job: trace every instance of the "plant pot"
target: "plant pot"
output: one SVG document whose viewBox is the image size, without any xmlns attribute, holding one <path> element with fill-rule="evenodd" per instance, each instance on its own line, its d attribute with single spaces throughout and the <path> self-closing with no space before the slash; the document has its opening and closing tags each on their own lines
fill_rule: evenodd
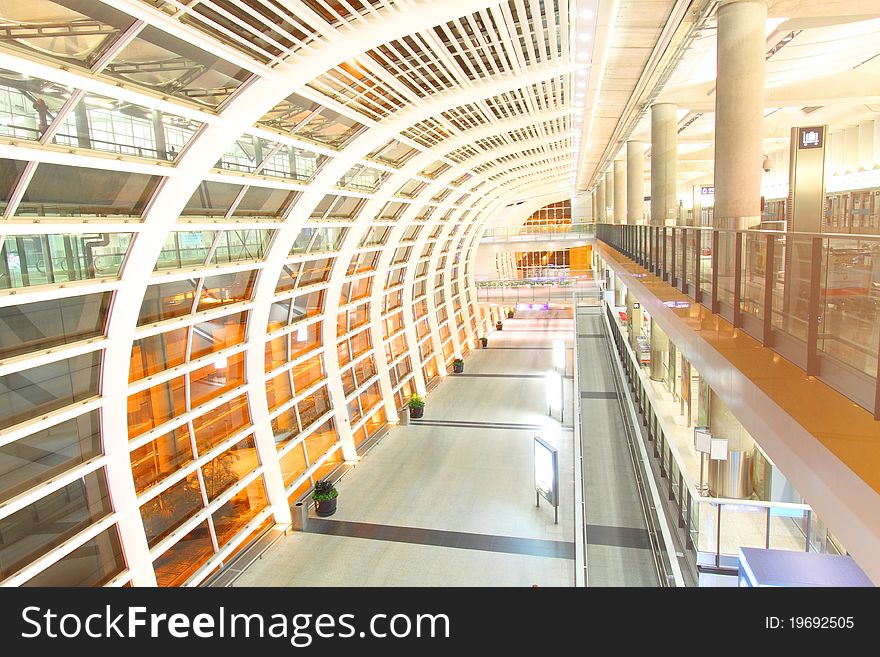
<svg viewBox="0 0 880 657">
<path fill-rule="evenodd" d="M 453 372 L 457 374 L 463 373 L 464 369 L 464 365 L 463 363 L 461 364 L 453 364 Z"/>
<path fill-rule="evenodd" d="M 501 322 L 503 321 L 497 321 L 495 326 L 496 328 L 496 330 L 502 330 L 503 323 Z"/>
<path fill-rule="evenodd" d="M 411 419 L 418 419 L 423 417 L 424 407 L 420 408 L 414 408 L 410 407 L 409 411 Z"/>
<path fill-rule="evenodd" d="M 488 344 L 488 339 L 485 337 L 483 337 L 479 340 L 481 340 L 481 344 L 482 348 L 487 348 Z"/>
<path fill-rule="evenodd" d="M 514 317 L 514 311 L 508 311 L 507 316 L 508 319 L 513 319 Z"/>
<path fill-rule="evenodd" d="M 333 515 L 336 511 L 338 498 L 334 498 L 329 500 L 315 500 L 316 515 L 320 517 L 328 517 Z"/>
</svg>

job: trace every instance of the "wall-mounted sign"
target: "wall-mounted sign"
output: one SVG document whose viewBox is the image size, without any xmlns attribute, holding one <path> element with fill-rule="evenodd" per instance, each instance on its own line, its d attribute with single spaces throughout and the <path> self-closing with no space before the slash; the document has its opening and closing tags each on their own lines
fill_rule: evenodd
<svg viewBox="0 0 880 657">
<path fill-rule="evenodd" d="M 640 303 L 638 302 L 634 302 L 633 304 L 633 308 L 635 309 L 639 309 L 640 307 Z"/>
<path fill-rule="evenodd" d="M 798 127 L 798 149 L 818 149 L 823 147 L 824 137 L 824 126 L 813 126 L 809 127 Z"/>
<path fill-rule="evenodd" d="M 714 186 L 701 186 L 701 195 L 705 196 L 706 195 L 714 195 Z"/>
<path fill-rule="evenodd" d="M 536 493 L 547 500 L 553 507 L 558 507 L 559 502 L 558 471 L 558 453 L 557 449 L 536 435 L 534 441 L 534 473 Z"/>
</svg>

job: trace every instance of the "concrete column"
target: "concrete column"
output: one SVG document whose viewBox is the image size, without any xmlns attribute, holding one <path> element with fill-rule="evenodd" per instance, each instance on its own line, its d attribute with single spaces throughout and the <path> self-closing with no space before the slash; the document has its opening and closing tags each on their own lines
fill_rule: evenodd
<svg viewBox="0 0 880 657">
<path fill-rule="evenodd" d="M 615 223 L 614 204 L 614 171 L 613 168 L 607 171 L 605 175 L 605 193 L 604 197 L 606 209 L 605 211 L 607 223 Z"/>
<path fill-rule="evenodd" d="M 626 215 L 627 223 L 632 224 L 643 223 L 644 219 L 644 168 L 645 164 L 644 151 L 644 143 L 639 141 L 628 141 L 626 145 Z"/>
<path fill-rule="evenodd" d="M 845 130 L 845 173 L 851 173 L 859 170 L 859 128 L 856 124 L 852 126 L 847 126 Z"/>
<path fill-rule="evenodd" d="M 88 113 L 88 109 L 84 100 L 75 105 L 74 113 L 76 124 L 77 145 L 81 148 L 91 149 L 92 145 L 90 133 L 90 123 Z"/>
<path fill-rule="evenodd" d="M 591 204 L 592 211 L 591 212 L 593 221 L 598 223 L 599 219 L 597 204 L 597 191 L 594 187 L 594 190 L 590 192 Z"/>
<path fill-rule="evenodd" d="M 587 223 L 592 221 L 593 217 L 592 212 L 593 208 L 591 200 L 591 194 L 583 192 L 579 192 L 572 199 L 572 219 L 573 223 Z"/>
<path fill-rule="evenodd" d="M 859 170 L 870 170 L 874 168 L 874 121 L 869 120 L 860 122 L 859 127 L 858 158 Z"/>
<path fill-rule="evenodd" d="M 719 7 L 717 22 L 717 72 L 715 126 L 714 201 L 714 226 L 721 228 L 747 228 L 759 223 L 762 174 L 764 91 L 767 8 L 765 0 L 734 0 L 725 2 Z"/>
<path fill-rule="evenodd" d="M 595 190 L 596 206 L 596 219 L 597 223 L 605 223 L 607 220 L 606 211 L 605 188 L 606 190 L 605 181 L 605 177 L 601 176 L 598 180 Z"/>
<path fill-rule="evenodd" d="M 674 225 L 677 214 L 676 184 L 677 164 L 677 106 L 669 103 L 662 103 L 651 106 L 651 137 L 652 143 L 651 166 L 651 225 Z"/>
<path fill-rule="evenodd" d="M 831 175 L 839 175 L 845 172 L 845 132 L 842 130 L 835 130 L 831 132 Z"/>
<path fill-rule="evenodd" d="M 626 160 L 615 160 L 613 167 L 613 190 L 614 222 L 617 224 L 623 224 L 627 223 L 627 164 Z"/>
<path fill-rule="evenodd" d="M 155 109 L 151 111 L 151 118 L 157 155 L 157 159 L 169 159 L 168 156 L 167 147 L 164 128 L 164 124 L 162 120 L 162 113 Z"/>
</svg>

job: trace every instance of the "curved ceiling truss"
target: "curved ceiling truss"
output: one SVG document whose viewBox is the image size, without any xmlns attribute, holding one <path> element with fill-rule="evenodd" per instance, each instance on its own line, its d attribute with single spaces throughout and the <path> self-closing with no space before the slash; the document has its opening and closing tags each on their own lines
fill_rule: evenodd
<svg viewBox="0 0 880 657">
<path fill-rule="evenodd" d="M 473 260 L 482 229 L 502 207 L 535 194 L 566 194 L 572 167 L 573 0 L 200 0 L 96 0 L 90 3 L 6 3 L 0 37 L 0 85 L 21 110 L 10 128 L 0 128 L 0 153 L 8 182 L 0 234 L 7 269 L 0 293 L 0 312 L 32 315 L 37 308 L 88 308 L 99 298 L 102 320 L 92 332 L 3 345 L 0 377 L 15 376 L 36 389 L 47 371 L 94 366 L 83 391 L 41 406 L 37 396 L 22 393 L 22 415 L 10 412 L 0 430 L 0 446 L 49 434 L 93 414 L 100 422 L 100 450 L 66 466 L 62 475 L 20 491 L 0 511 L 1 520 L 75 483 L 99 476 L 111 493 L 106 513 L 57 546 L 37 553 L 3 576 L 4 585 L 36 581 L 86 544 L 119 544 L 125 562 L 101 581 L 113 585 L 198 584 L 265 522 L 290 523 L 289 501 L 340 459 L 357 459 L 357 444 L 397 414 L 402 398 L 420 392 L 485 330 L 490 318 L 476 304 Z M 201 532 L 209 539 L 203 559 L 178 578 L 167 575 L 178 545 Z M 197 491 L 194 510 L 162 528 L 155 512 L 181 491 Z M 221 492 L 209 485 L 225 455 L 237 450 L 247 464 Z M 234 412 L 239 423 L 214 444 L 204 442 L 205 425 Z M 167 459 L 169 443 L 191 446 L 188 458 L 144 468 Z M 224 514 L 248 499 L 253 512 L 236 524 Z M 134 370 L 136 354 L 156 360 L 144 372 Z M 63 36 L 42 37 L 48 25 L 64 25 Z M 30 270 L 42 247 L 42 274 Z M 161 358 L 149 350 L 162 342 Z"/>
</svg>

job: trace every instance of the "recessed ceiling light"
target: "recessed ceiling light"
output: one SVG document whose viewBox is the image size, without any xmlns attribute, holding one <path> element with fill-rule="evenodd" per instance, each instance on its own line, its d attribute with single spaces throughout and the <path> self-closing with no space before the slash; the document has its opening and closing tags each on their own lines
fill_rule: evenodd
<svg viewBox="0 0 880 657">
<path fill-rule="evenodd" d="M 581 12 L 580 13 L 580 17 L 584 19 L 589 19 L 593 18 L 594 14 L 593 10 L 588 9 Z"/>
<path fill-rule="evenodd" d="M 588 51 L 583 51 L 578 53 L 578 57 L 581 59 L 588 59 L 590 55 Z"/>
<path fill-rule="evenodd" d="M 579 88 L 585 88 L 586 86 L 586 82 L 584 81 L 578 81 L 575 85 Z"/>
<path fill-rule="evenodd" d="M 586 69 L 578 69 L 576 73 L 577 75 L 581 76 L 585 76 L 587 72 Z"/>
<path fill-rule="evenodd" d="M 591 39 L 591 35 L 592 34 L 584 32 L 586 33 L 581 33 L 578 38 L 582 41 L 586 42 L 590 40 Z"/>
</svg>

